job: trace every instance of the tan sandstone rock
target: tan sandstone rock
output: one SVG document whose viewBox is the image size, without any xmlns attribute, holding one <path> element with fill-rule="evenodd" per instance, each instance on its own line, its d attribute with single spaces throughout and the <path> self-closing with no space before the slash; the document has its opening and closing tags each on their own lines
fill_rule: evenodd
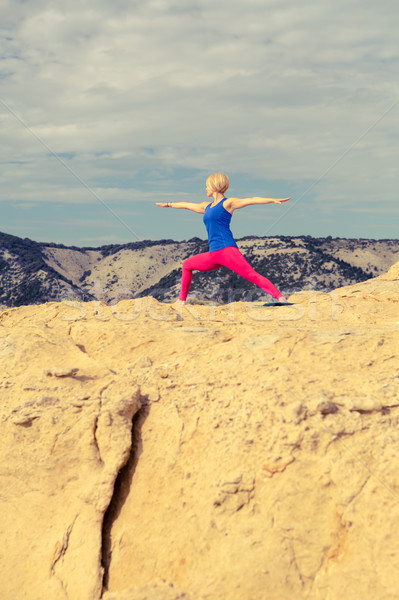
<svg viewBox="0 0 399 600">
<path fill-rule="evenodd" d="M 384 276 L 327 294 L 307 292 L 292 295 L 293 307 L 269 308 L 238 302 L 223 306 L 187 305 L 178 309 L 150 298 L 123 301 L 99 311 L 99 303 L 53 303 L 7 310 L 0 315 L 1 483 L 1 553 L 0 595 L 1 599 L 144 600 L 395 600 L 399 595 L 399 380 L 398 357 L 399 313 L 399 262 Z"/>
<path fill-rule="evenodd" d="M 69 335 L 49 323 L 62 313 L 62 305 L 52 305 L 14 309 L 1 317 L 0 337 L 11 345 L 1 354 L 1 397 L 1 468 L 0 515 L 1 548 L 0 595 L 2 599 L 61 600 L 65 598 L 84 600 L 99 598 L 102 590 L 101 535 L 103 515 L 112 497 L 114 482 L 120 468 L 128 459 L 131 443 L 131 417 L 140 407 L 140 393 L 130 374 L 116 376 L 105 364 L 91 358 L 77 346 Z M 48 367 L 56 359 L 57 363 L 79 365 L 75 367 Z"/>
</svg>

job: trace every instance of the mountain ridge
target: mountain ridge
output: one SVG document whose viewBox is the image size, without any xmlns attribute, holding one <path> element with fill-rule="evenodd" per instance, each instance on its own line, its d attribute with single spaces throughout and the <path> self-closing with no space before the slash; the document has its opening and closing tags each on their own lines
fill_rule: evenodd
<svg viewBox="0 0 399 600">
<path fill-rule="evenodd" d="M 39 242 L 0 232 L 0 304 L 4 307 L 38 304 L 49 301 L 70 300 L 84 301 L 101 300 L 109 304 L 125 299 L 150 295 L 161 301 L 173 301 L 179 293 L 182 261 L 193 254 L 208 251 L 208 242 L 197 237 L 182 241 L 169 239 L 151 240 L 91 247 L 68 246 L 52 242 Z M 367 280 L 387 271 L 397 260 L 399 253 L 399 241 L 391 239 L 376 240 L 348 238 L 315 238 L 311 236 L 276 236 L 270 237 L 246 236 L 237 240 L 238 246 L 252 266 L 271 280 L 286 295 L 304 289 L 326 291 Z M 223 267 L 216 271 L 204 273 L 195 271 L 188 301 L 194 302 L 209 302 L 224 303 L 236 300 L 256 301 L 266 295 L 261 289 Z"/>
</svg>

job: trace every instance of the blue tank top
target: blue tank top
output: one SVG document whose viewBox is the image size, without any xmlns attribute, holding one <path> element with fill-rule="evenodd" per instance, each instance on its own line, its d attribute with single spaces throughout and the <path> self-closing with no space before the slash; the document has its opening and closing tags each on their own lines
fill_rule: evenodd
<svg viewBox="0 0 399 600">
<path fill-rule="evenodd" d="M 223 206 L 223 202 L 227 198 L 223 198 L 219 203 L 212 207 L 207 204 L 203 218 L 208 234 L 209 251 L 211 252 L 222 249 L 226 247 L 233 246 L 238 247 L 233 237 L 230 227 L 230 223 L 232 216 Z"/>
</svg>

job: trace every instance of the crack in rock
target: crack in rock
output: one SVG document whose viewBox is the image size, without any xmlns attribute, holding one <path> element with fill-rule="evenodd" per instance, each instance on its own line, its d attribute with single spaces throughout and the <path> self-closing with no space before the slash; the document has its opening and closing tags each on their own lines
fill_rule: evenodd
<svg viewBox="0 0 399 600">
<path fill-rule="evenodd" d="M 142 451 L 141 429 L 143 424 L 149 413 L 150 408 L 148 403 L 144 403 L 140 409 L 133 415 L 132 424 L 131 437 L 132 441 L 129 455 L 127 461 L 120 470 L 115 480 L 114 489 L 113 494 L 107 509 L 104 514 L 102 530 L 102 552 L 101 563 L 103 570 L 103 593 L 107 590 L 109 578 L 109 571 L 112 555 L 112 527 L 114 522 L 118 517 L 130 491 L 131 485 L 138 461 Z"/>
<path fill-rule="evenodd" d="M 104 462 L 102 458 L 99 443 L 97 437 L 98 422 L 99 422 L 100 415 L 96 415 L 94 422 L 93 429 L 93 438 L 95 447 L 97 451 L 98 455 L 99 462 L 104 466 Z M 101 399 L 100 401 L 100 412 L 101 410 Z"/>
<path fill-rule="evenodd" d="M 53 553 L 53 557 L 51 562 L 50 571 L 51 575 L 58 579 L 66 596 L 68 597 L 67 589 L 66 585 L 62 579 L 56 574 L 55 568 L 58 562 L 63 558 L 67 551 L 69 544 L 69 540 L 75 523 L 77 519 L 77 514 L 73 521 L 67 528 L 65 532 L 63 537 L 62 542 L 57 541 Z"/>
</svg>

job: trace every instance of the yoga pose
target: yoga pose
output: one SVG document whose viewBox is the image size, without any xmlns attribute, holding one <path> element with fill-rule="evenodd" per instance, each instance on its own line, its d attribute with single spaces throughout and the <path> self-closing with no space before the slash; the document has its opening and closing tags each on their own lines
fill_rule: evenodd
<svg viewBox="0 0 399 600">
<path fill-rule="evenodd" d="M 180 294 L 177 303 L 185 303 L 191 283 L 193 270 L 206 271 L 214 270 L 224 266 L 237 273 L 258 286 L 281 302 L 286 302 L 285 298 L 277 288 L 267 279 L 255 271 L 246 260 L 238 248 L 230 229 L 230 221 L 235 210 L 251 205 L 275 203 L 280 205 L 291 198 L 278 199 L 255 197 L 242 199 L 233 197 L 227 198 L 224 195 L 230 184 L 228 176 L 219 172 L 208 177 L 206 184 L 207 197 L 214 200 L 200 203 L 177 202 L 167 203 L 155 203 L 159 207 L 181 208 L 190 210 L 204 215 L 203 220 L 208 231 L 209 252 L 194 255 L 183 262 L 183 269 Z"/>
</svg>

